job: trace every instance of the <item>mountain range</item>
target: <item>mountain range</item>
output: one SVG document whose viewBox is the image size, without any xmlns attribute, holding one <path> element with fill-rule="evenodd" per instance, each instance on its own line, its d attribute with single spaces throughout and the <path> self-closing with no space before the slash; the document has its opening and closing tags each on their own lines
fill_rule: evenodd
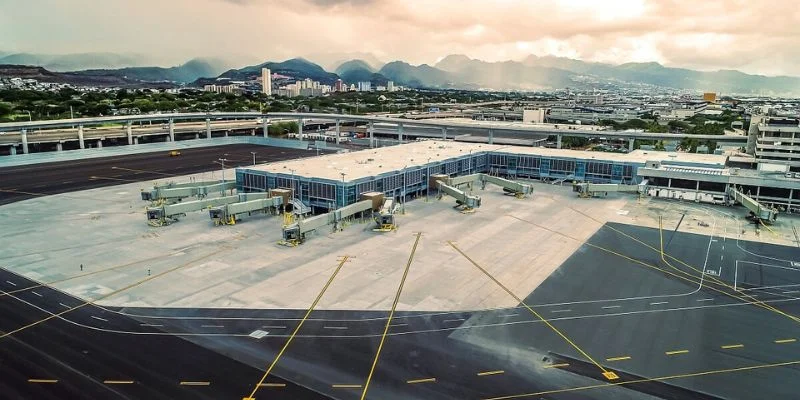
<svg viewBox="0 0 800 400">
<path fill-rule="evenodd" d="M 101 65 L 71 72 L 70 76 L 99 77 L 115 77 L 137 82 L 172 82 L 180 84 L 192 83 L 196 85 L 211 82 L 215 79 L 245 80 L 260 76 L 261 68 L 270 68 L 272 72 L 298 79 L 310 79 L 333 85 L 338 78 L 349 84 L 367 80 L 376 85 L 384 85 L 389 79 L 399 85 L 413 87 L 509 90 L 544 90 L 562 88 L 590 89 L 612 84 L 619 86 L 650 85 L 669 88 L 740 94 L 800 95 L 800 77 L 752 75 L 732 70 L 704 71 L 667 67 L 657 63 L 627 63 L 618 65 L 590 62 L 560 57 L 531 55 L 520 61 L 485 62 L 462 55 L 448 55 L 433 65 L 413 65 L 399 60 L 384 64 L 375 57 L 366 53 L 329 53 L 315 57 L 326 62 L 327 69 L 304 58 L 295 58 L 280 62 L 266 62 L 237 69 L 227 69 L 225 60 L 215 59 L 194 59 L 182 65 L 168 68 L 139 66 L 148 60 L 112 53 L 90 53 L 54 56 L 22 53 L 6 54 L 0 52 L 0 64 L 37 65 L 52 71 L 62 71 L 72 65 Z M 343 58 L 355 55 L 364 58 Z"/>
</svg>

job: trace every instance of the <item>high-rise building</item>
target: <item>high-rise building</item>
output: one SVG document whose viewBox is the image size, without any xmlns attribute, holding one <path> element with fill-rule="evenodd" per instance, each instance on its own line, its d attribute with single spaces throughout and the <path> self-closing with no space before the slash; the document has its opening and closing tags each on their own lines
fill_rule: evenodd
<svg viewBox="0 0 800 400">
<path fill-rule="evenodd" d="M 362 81 L 364 82 L 358 82 L 358 91 L 371 91 L 371 82 L 367 81 Z"/>
<path fill-rule="evenodd" d="M 386 87 L 388 92 L 392 92 L 396 90 L 395 89 L 393 81 L 388 81 Z"/>
<path fill-rule="evenodd" d="M 341 79 L 337 79 L 334 86 L 334 91 L 338 92 L 342 92 L 346 90 L 343 82 Z"/>
<path fill-rule="evenodd" d="M 794 118 L 753 115 L 750 123 L 748 142 L 748 151 L 754 154 L 759 163 L 780 165 L 788 167 L 791 171 L 800 172 L 800 120 Z"/>
<path fill-rule="evenodd" d="M 272 80 L 271 73 L 270 69 L 266 68 L 262 68 L 261 72 L 262 88 L 262 93 L 268 96 L 272 95 Z"/>
</svg>

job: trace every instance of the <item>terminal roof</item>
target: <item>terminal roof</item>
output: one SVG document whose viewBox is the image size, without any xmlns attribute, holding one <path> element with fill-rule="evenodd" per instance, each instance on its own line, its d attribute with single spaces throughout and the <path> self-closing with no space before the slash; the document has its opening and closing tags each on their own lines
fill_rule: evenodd
<svg viewBox="0 0 800 400">
<path fill-rule="evenodd" d="M 257 165 L 245 169 L 303 177 L 347 182 L 413 167 L 420 167 L 430 163 L 440 162 L 461 156 L 489 151 L 500 153 L 541 156 L 546 157 L 597 160 L 612 162 L 625 162 L 642 165 L 647 161 L 652 161 L 709 167 L 724 167 L 726 156 L 720 155 L 698 154 L 636 150 L 627 154 L 593 151 L 586 151 L 537 147 L 509 146 L 434 140 L 411 142 L 409 144 L 372 149 Z"/>
</svg>

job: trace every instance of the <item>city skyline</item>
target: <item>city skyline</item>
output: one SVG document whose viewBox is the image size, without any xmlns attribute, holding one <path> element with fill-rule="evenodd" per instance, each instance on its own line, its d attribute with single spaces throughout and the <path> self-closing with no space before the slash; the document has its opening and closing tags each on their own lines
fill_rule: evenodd
<svg viewBox="0 0 800 400">
<path fill-rule="evenodd" d="M 174 65 L 193 57 L 224 57 L 233 64 L 240 65 L 318 54 L 368 53 L 385 62 L 401 60 L 416 64 L 433 64 L 449 54 L 461 54 L 487 61 L 521 60 L 530 55 L 557 56 L 615 64 L 630 62 L 658 62 L 668 66 L 705 70 L 734 69 L 763 75 L 799 75 L 800 49 L 793 46 L 800 38 L 796 25 L 800 22 L 800 15 L 789 1 L 772 1 L 768 5 L 739 1 L 692 2 L 685 0 L 627 0 L 596 2 L 586 0 L 538 1 L 501 0 L 486 8 L 486 1 L 467 0 L 454 7 L 450 1 L 410 2 L 395 0 L 305 0 L 288 3 L 268 0 L 178 0 L 164 4 L 152 1 L 103 3 L 93 0 L 77 0 L 68 4 L 52 0 L 34 0 L 25 3 L 0 0 L 7 12 L 0 16 L 0 52 L 67 53 L 102 51 L 143 54 L 161 65 Z M 235 24 L 236 29 L 231 29 L 233 21 L 243 18 L 261 23 Z"/>
</svg>

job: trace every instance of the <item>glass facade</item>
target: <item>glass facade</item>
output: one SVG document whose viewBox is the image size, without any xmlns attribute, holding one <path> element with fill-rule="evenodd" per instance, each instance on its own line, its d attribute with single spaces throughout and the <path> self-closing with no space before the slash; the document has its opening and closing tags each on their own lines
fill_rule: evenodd
<svg viewBox="0 0 800 400">
<path fill-rule="evenodd" d="M 637 183 L 636 170 L 640 165 L 600 160 L 587 160 L 564 157 L 550 157 L 504 153 L 483 152 L 465 155 L 452 159 L 429 163 L 423 166 L 414 166 L 401 170 L 345 182 L 319 178 L 309 178 L 249 169 L 237 169 L 237 189 L 246 192 L 256 192 L 279 188 L 294 188 L 295 197 L 310 206 L 323 208 L 340 207 L 357 202 L 361 193 L 376 191 L 391 197 L 411 197 L 422 193 L 426 190 L 430 174 L 446 174 L 452 176 L 466 175 L 472 173 L 488 173 L 506 176 L 534 179 L 572 179 L 600 183 Z"/>
</svg>

